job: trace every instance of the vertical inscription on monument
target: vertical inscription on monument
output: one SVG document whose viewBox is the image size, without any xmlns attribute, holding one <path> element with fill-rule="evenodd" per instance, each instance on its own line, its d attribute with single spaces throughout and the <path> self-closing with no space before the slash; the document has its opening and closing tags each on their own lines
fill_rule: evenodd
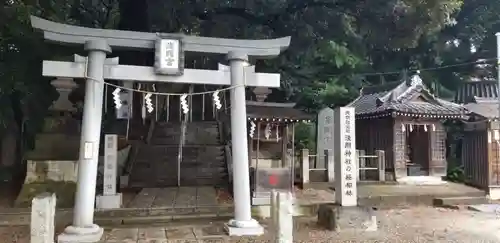
<svg viewBox="0 0 500 243">
<path fill-rule="evenodd" d="M 324 155 L 326 150 L 331 149 L 329 150 L 334 151 L 334 145 L 333 141 L 334 131 L 334 111 L 330 108 L 325 108 L 320 111 L 318 115 L 317 134 L 317 140 L 316 147 L 317 145 L 316 153 L 317 157 L 316 158 L 316 168 L 327 168 L 325 161 Z"/>
<path fill-rule="evenodd" d="M 103 195 L 112 195 L 116 194 L 116 188 L 117 166 L 117 135 L 113 134 L 106 134 L 105 137 L 104 166 L 103 191 Z"/>
<path fill-rule="evenodd" d="M 335 148 L 335 161 L 339 161 L 335 165 L 336 179 L 335 183 L 336 194 L 336 202 L 343 206 L 353 206 L 357 205 L 357 190 L 356 185 L 357 165 L 355 149 L 355 112 L 353 107 L 340 107 L 335 110 L 335 133 L 336 135 L 334 140 Z"/>
</svg>

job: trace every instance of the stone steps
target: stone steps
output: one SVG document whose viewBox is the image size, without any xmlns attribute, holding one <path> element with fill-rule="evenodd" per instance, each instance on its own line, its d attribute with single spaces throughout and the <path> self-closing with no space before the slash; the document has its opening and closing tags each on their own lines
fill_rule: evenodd
<svg viewBox="0 0 500 243">
<path fill-rule="evenodd" d="M 219 140 L 220 136 L 217 122 L 195 122 L 187 124 L 186 137 L 185 144 L 182 149 L 182 161 L 180 165 L 181 185 L 188 185 L 192 186 L 201 185 L 220 185 L 227 184 L 227 171 L 225 159 L 224 149 Z M 181 130 L 181 123 L 157 123 L 149 144 L 141 145 L 133 162 L 133 166 L 130 178 L 129 186 L 134 187 L 144 186 L 146 187 L 177 186 L 178 155 L 179 149 Z"/>
<path fill-rule="evenodd" d="M 140 180 L 132 180 L 129 184 L 129 188 L 140 188 L 149 187 L 153 185 L 157 187 L 170 187 L 177 186 L 177 176 L 173 176 L 169 178 L 155 178 L 154 183 L 148 181 Z M 183 179 L 181 174 L 181 178 L 180 185 L 183 186 L 196 186 L 219 185 L 227 185 L 227 179 L 223 178 L 204 177 L 199 177 L 195 179 Z"/>
<path fill-rule="evenodd" d="M 217 122 L 189 122 L 186 127 L 185 142 L 186 145 L 194 144 L 195 145 L 218 145 L 220 141 L 219 140 L 219 131 Z M 178 145 L 181 139 L 181 123 L 164 123 L 160 122 L 155 125 L 154 135 L 151 139 L 151 144 L 164 145 Z"/>
</svg>

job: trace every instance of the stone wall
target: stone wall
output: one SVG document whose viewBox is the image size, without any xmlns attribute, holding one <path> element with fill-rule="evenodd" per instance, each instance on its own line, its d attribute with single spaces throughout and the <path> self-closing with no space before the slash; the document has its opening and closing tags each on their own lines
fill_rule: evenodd
<svg viewBox="0 0 500 243">
<path fill-rule="evenodd" d="M 40 193 L 46 192 L 57 193 L 57 206 L 64 208 L 72 207 L 74 202 L 74 195 L 76 188 L 77 175 L 78 173 L 77 160 L 73 161 L 69 160 L 65 161 L 55 160 L 28 160 L 26 177 L 22 188 L 16 200 L 15 205 L 17 207 L 29 207 L 33 198 Z"/>
<path fill-rule="evenodd" d="M 57 206 L 63 208 L 68 208 L 73 206 L 74 202 L 74 194 L 76 189 L 76 185 L 78 173 L 78 160 L 27 160 L 27 168 L 26 177 L 22 188 L 15 203 L 16 207 L 29 207 L 33 198 L 40 193 L 47 192 L 56 193 L 57 197 Z M 118 176 L 120 176 L 129 154 L 130 146 L 128 146 L 118 152 Z M 102 185 L 102 176 L 104 168 L 102 155 L 99 159 L 99 169 L 97 185 Z"/>
</svg>

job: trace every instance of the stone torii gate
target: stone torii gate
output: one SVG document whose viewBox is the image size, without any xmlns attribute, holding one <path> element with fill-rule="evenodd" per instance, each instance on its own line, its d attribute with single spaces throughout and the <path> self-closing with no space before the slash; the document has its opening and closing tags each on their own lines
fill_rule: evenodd
<svg viewBox="0 0 500 243">
<path fill-rule="evenodd" d="M 235 208 L 234 217 L 227 225 L 229 235 L 254 235 L 263 234 L 263 229 L 257 221 L 251 218 L 251 212 L 248 156 L 245 86 L 280 87 L 280 74 L 256 73 L 254 67 L 248 64 L 248 58 L 273 58 L 290 45 L 290 37 L 266 40 L 242 40 L 189 36 L 174 34 L 164 34 L 87 28 L 56 23 L 32 16 L 31 23 L 33 28 L 42 31 L 46 40 L 58 43 L 84 46 L 88 54 L 86 61 L 65 62 L 43 61 L 43 75 L 55 77 L 86 78 L 86 84 L 78 169 L 78 179 L 75 202 L 73 224 L 65 229 L 65 232 L 58 236 L 58 242 L 96 242 L 100 240 L 103 230 L 93 222 L 98 157 L 104 90 L 104 79 L 117 80 L 130 80 L 142 82 L 167 82 L 191 84 L 230 85 L 235 87 L 230 91 L 231 109 L 231 123 L 233 170 L 233 176 L 239 180 L 233 180 L 233 187 Z M 222 67 L 217 70 L 183 69 L 183 51 L 192 52 L 226 54 L 230 67 Z M 114 49 L 156 50 L 155 67 L 121 65 L 105 58 Z"/>
</svg>

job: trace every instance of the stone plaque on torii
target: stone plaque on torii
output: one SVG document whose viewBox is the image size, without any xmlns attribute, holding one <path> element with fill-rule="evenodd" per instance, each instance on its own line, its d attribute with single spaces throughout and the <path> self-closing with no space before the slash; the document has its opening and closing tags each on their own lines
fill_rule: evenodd
<svg viewBox="0 0 500 243">
<path fill-rule="evenodd" d="M 79 165 L 73 224 L 65 229 L 64 233 L 58 236 L 58 242 L 98 242 L 104 230 L 93 223 L 96 178 L 98 166 L 98 157 L 105 79 L 126 81 L 131 80 L 141 82 L 167 82 L 191 84 L 231 85 L 231 127 L 233 176 L 240 179 L 233 181 L 235 209 L 234 218 L 227 225 L 229 235 L 254 235 L 263 234 L 263 229 L 258 222 L 251 218 L 251 213 L 246 114 L 245 86 L 280 87 L 280 74 L 256 73 L 254 67 L 248 64 L 248 58 L 271 58 L 277 56 L 290 45 L 290 37 L 265 40 L 243 40 L 190 36 L 175 34 L 161 34 L 115 30 L 87 28 L 56 23 L 32 16 L 31 21 L 32 27 L 42 31 L 46 40 L 64 44 L 82 45 L 89 54 L 85 62 L 67 62 L 43 61 L 43 75 L 53 77 L 86 78 L 86 86 L 82 124 Z M 107 61 L 106 56 L 114 49 L 157 50 L 155 67 L 123 65 Z M 230 66 L 221 65 L 218 70 L 183 69 L 183 51 L 192 52 L 226 54 Z"/>
</svg>

